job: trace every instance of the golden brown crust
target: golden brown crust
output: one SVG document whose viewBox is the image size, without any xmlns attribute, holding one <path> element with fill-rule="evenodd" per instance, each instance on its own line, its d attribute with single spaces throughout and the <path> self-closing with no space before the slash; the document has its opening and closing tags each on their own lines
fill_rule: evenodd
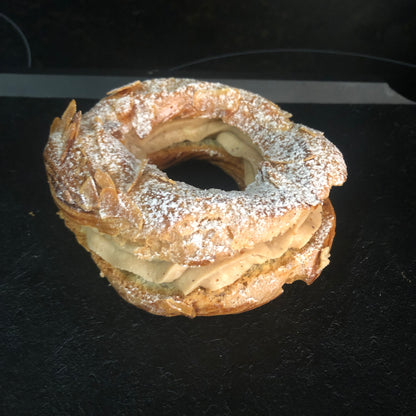
<svg viewBox="0 0 416 416">
<path fill-rule="evenodd" d="M 255 94 L 218 84 L 185 79 L 161 79 L 133 83 L 112 91 L 86 114 L 77 113 L 75 101 L 71 102 L 61 118 L 53 121 L 44 157 L 51 193 L 67 225 L 75 234 L 79 242 L 90 252 L 80 227 L 89 226 L 122 242 L 135 246 L 135 255 L 142 260 L 162 260 L 185 266 L 201 266 L 231 257 L 286 232 L 316 207 L 324 204 L 323 225 L 306 246 L 296 251 L 290 250 L 281 258 L 252 268 L 234 283 L 216 291 L 199 288 L 185 296 L 170 286 L 150 283 L 129 273 L 114 268 L 95 253 L 90 253 L 100 269 L 120 295 L 133 304 L 152 313 L 170 316 L 177 315 L 194 316 L 239 313 L 267 303 L 281 293 L 283 284 L 299 279 L 311 284 L 324 266 L 321 261 L 331 246 L 335 227 L 335 217 L 328 196 L 332 186 L 342 184 L 346 178 L 346 167 L 340 151 L 319 132 L 290 121 L 290 115 L 274 104 Z M 206 159 L 219 166 L 236 180 L 242 191 L 201 190 L 170 179 L 160 170 L 176 162 L 192 158 Z M 247 158 L 232 156 L 220 140 L 220 134 L 235 135 L 251 152 Z M 173 134 L 181 137 L 181 141 L 165 146 L 165 139 Z"/>
<path fill-rule="evenodd" d="M 164 79 L 133 83 L 114 91 L 81 117 L 73 100 L 60 120 L 56 119 L 52 125 L 50 137 L 44 153 L 51 191 L 60 208 L 76 221 L 88 222 L 99 230 L 140 246 L 136 253 L 140 258 L 151 260 L 156 254 L 159 259 L 185 265 L 202 265 L 235 255 L 242 250 L 271 239 L 288 229 L 311 207 L 319 205 L 328 196 L 331 186 L 342 184 L 346 177 L 345 164 L 339 151 L 319 132 L 291 122 L 288 114 L 272 103 L 252 93 L 218 84 L 186 80 Z M 151 156 L 158 162 L 154 154 L 147 154 L 143 149 L 156 141 L 161 126 L 187 119 L 210 121 L 214 129 L 218 124 L 242 133 L 261 156 L 254 181 L 242 192 L 231 192 L 197 189 L 188 185 L 172 181 L 152 163 Z M 241 177 L 241 168 L 230 159 L 217 159 L 234 177 Z M 184 157 L 203 154 L 203 144 L 187 150 Z M 177 153 L 171 149 L 165 159 L 173 158 Z M 203 239 L 204 245 L 196 246 L 194 242 Z"/>
</svg>

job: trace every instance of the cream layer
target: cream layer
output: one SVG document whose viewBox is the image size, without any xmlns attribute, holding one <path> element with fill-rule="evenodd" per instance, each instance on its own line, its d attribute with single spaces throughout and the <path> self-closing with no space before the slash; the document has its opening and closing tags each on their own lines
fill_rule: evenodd
<svg viewBox="0 0 416 416">
<path fill-rule="evenodd" d="M 230 258 L 220 260 L 208 265 L 192 267 L 156 260 L 149 261 L 140 259 L 134 254 L 135 246 L 130 244 L 123 245 L 115 239 L 108 235 L 100 233 L 97 229 L 90 227 L 82 227 L 89 249 L 101 257 L 115 268 L 121 269 L 135 274 L 150 282 L 159 283 L 169 283 L 173 285 L 186 295 L 200 286 L 212 290 L 217 290 L 233 283 L 254 265 L 262 264 L 270 260 L 279 258 L 290 249 L 300 249 L 308 242 L 321 225 L 322 217 L 322 207 L 318 206 L 304 218 L 282 235 L 276 237 L 270 241 L 258 244 L 251 249 L 245 250 Z"/>
</svg>

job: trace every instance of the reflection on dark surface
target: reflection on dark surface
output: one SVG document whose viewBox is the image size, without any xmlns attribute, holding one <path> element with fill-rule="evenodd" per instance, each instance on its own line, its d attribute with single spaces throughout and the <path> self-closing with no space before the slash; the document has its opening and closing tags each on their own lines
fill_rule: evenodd
<svg viewBox="0 0 416 416">
<path fill-rule="evenodd" d="M 113 7 L 97 7 L 91 3 L 78 0 L 67 3 L 47 1 L 34 2 L 23 0 L 18 2 L 11 2 L 3 8 L 2 13 L 12 19 L 26 36 L 32 52 L 32 67 L 35 72 L 51 71 L 103 73 L 143 72 L 153 76 L 188 62 L 212 56 L 247 51 L 274 49 L 304 49 L 305 53 L 283 53 L 242 56 L 208 62 L 198 66 L 188 67 L 192 71 L 224 71 L 236 74 L 256 73 L 258 78 L 270 77 L 279 79 L 396 80 L 408 76 L 400 66 L 358 57 L 312 53 L 306 51 L 321 50 L 371 55 L 416 64 L 416 50 L 414 46 L 416 3 L 411 0 L 369 0 L 364 3 L 360 0 L 329 3 L 325 0 L 317 0 L 312 5 L 306 0 L 279 2 L 269 0 L 250 2 L 213 0 L 204 2 L 154 0 L 150 2 L 125 1 Z M 0 69 L 24 69 L 28 66 L 25 47 L 17 31 L 4 19 L 0 19 L 0 43 L 2 54 Z M 179 77 L 184 71 L 175 71 Z"/>
</svg>

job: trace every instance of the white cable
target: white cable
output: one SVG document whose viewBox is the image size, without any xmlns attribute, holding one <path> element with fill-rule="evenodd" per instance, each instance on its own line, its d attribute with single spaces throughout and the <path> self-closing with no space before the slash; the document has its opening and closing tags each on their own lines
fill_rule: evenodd
<svg viewBox="0 0 416 416">
<path fill-rule="evenodd" d="M 27 54 L 27 65 L 30 69 L 32 64 L 31 59 L 31 51 L 29 43 L 26 37 L 23 32 L 17 24 L 11 19 L 7 16 L 2 13 L 0 13 L 0 17 L 4 19 L 17 31 L 21 38 L 25 46 Z"/>
<path fill-rule="evenodd" d="M 309 53 L 356 57 L 369 59 L 384 62 L 395 64 L 412 68 L 416 68 L 416 64 L 383 57 L 366 54 L 334 50 L 318 49 L 296 48 L 276 48 L 272 49 L 261 49 L 227 53 L 216 55 L 195 60 L 170 68 L 169 71 L 176 71 L 191 66 L 216 60 L 240 56 L 263 54 L 288 53 Z"/>
</svg>

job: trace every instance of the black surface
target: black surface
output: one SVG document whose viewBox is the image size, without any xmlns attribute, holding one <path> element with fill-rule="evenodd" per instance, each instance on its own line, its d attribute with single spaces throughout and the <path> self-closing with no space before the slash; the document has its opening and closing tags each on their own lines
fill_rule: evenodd
<svg viewBox="0 0 416 416">
<path fill-rule="evenodd" d="M 169 2 L 158 0 L 149 1 L 123 0 L 111 5 L 77 0 L 69 2 L 17 0 L 5 2 L 0 13 L 0 72 L 66 73 L 97 74 L 107 75 L 115 72 L 128 75 L 146 74 L 146 77 L 165 76 L 183 77 L 195 71 L 206 74 L 205 79 L 222 72 L 233 73 L 233 77 L 311 80 L 385 81 L 406 97 L 416 101 L 415 67 L 416 3 L 412 0 L 359 0 L 339 1 L 315 0 L 312 5 L 309 0 L 292 0 L 288 1 L 262 0 L 249 2 L 214 0 L 199 2 L 184 0 Z M 19 30 L 27 37 L 27 48 Z"/>
<path fill-rule="evenodd" d="M 127 0 L 106 4 L 76 0 L 69 2 L 17 0 L 5 2 L 1 11 L 15 22 L 25 34 L 31 47 L 33 57 L 32 66 L 37 70 L 62 68 L 66 70 L 80 68 L 116 69 L 129 68 L 134 70 L 170 68 L 192 60 L 225 53 L 274 48 L 298 48 L 336 50 L 367 54 L 416 63 L 414 43 L 416 31 L 416 6 L 413 0 L 366 0 L 351 0 L 342 2 L 322 0 L 315 0 L 313 4 L 306 0 L 277 1 L 273 0 L 245 1 L 233 0 L 209 0 L 201 2 L 182 0 L 171 2 L 160 0 L 147 1 Z M 0 47 L 5 47 L 0 66 L 7 65 L 20 69 L 26 65 L 26 50 L 16 31 L 4 19 L 0 19 Z M 308 56 L 293 66 L 289 56 L 281 55 L 274 57 L 260 57 L 250 65 L 255 71 L 279 69 L 279 74 L 290 66 L 292 78 L 295 71 L 319 76 L 321 72 L 315 70 L 316 60 Z M 361 74 L 366 66 L 365 62 L 356 61 L 349 65 L 337 65 L 337 59 L 327 63 L 333 67 L 329 74 L 351 75 L 359 66 Z M 234 67 L 228 63 L 227 70 Z"/>
<path fill-rule="evenodd" d="M 283 295 L 268 305 L 242 315 L 196 319 L 156 317 L 143 312 L 124 302 L 98 274 L 97 268 L 57 216 L 46 182 L 41 155 L 53 117 L 62 113 L 67 100 L 2 98 L 0 102 L 1 125 L 0 140 L 1 216 L 0 367 L 1 410 L 3 414 L 101 415 L 106 414 L 139 415 L 166 414 L 179 415 L 332 414 L 411 415 L 415 405 L 416 386 L 415 343 L 416 284 L 414 246 L 416 130 L 416 106 L 328 105 L 281 105 L 294 114 L 294 120 L 325 131 L 344 153 L 349 169 L 349 179 L 343 188 L 333 190 L 332 198 L 339 221 L 330 265 L 312 286 L 296 283 L 287 287 Z M 94 103 L 86 100 L 78 102 L 84 112 Z"/>
</svg>

